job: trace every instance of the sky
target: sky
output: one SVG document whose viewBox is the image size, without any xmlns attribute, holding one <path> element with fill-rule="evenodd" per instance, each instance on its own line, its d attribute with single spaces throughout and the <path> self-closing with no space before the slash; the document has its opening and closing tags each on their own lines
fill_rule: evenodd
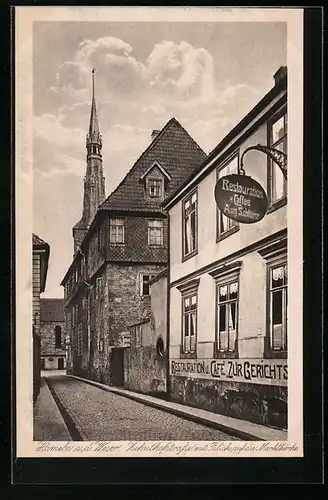
<svg viewBox="0 0 328 500">
<path fill-rule="evenodd" d="M 91 70 L 96 69 L 96 97 L 100 129 L 103 139 L 103 165 L 106 182 L 106 197 L 110 194 L 150 142 L 152 129 L 161 129 L 174 116 L 208 154 L 274 85 L 273 75 L 279 67 L 287 64 L 287 36 L 285 23 L 253 22 L 178 23 L 124 22 L 34 22 L 33 39 L 33 162 L 33 231 L 50 244 L 50 256 L 45 297 L 63 297 L 63 290 L 60 284 L 72 260 L 73 254 L 72 228 L 82 215 L 83 179 L 86 169 L 86 154 L 85 141 L 89 123 L 91 99 Z"/>
</svg>

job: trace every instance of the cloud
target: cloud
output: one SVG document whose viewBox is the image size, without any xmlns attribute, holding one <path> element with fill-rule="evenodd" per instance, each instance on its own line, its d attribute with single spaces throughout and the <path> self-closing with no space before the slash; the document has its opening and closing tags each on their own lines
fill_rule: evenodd
<svg viewBox="0 0 328 500">
<path fill-rule="evenodd" d="M 177 43 L 166 40 L 155 45 L 144 62 L 138 61 L 133 55 L 133 47 L 128 43 L 115 37 L 104 37 L 94 40 L 85 40 L 77 47 L 72 59 L 61 64 L 58 69 L 56 81 L 48 92 L 56 98 L 58 113 L 36 116 L 34 124 L 35 150 L 35 167 L 44 175 L 57 175 L 70 172 L 81 177 L 85 171 L 85 137 L 89 124 L 91 93 L 91 69 L 96 67 L 96 91 L 98 112 L 103 142 L 103 159 L 112 179 L 122 177 L 148 145 L 152 129 L 161 129 L 173 115 L 179 120 L 205 151 L 209 152 L 236 123 L 258 101 L 258 92 L 244 82 L 221 82 L 217 80 L 213 56 L 205 48 L 197 48 L 184 41 Z"/>
</svg>

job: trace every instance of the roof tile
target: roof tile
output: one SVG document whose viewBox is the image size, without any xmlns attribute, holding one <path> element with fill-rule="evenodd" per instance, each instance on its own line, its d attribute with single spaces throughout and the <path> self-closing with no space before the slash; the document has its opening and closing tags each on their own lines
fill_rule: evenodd
<svg viewBox="0 0 328 500">
<path fill-rule="evenodd" d="M 101 210 L 138 210 L 142 211 L 149 210 L 158 210 L 160 207 L 160 201 L 152 199 L 147 199 L 144 194 L 144 185 L 140 178 L 149 168 L 156 161 L 168 172 L 172 179 L 169 181 L 165 196 L 169 196 L 191 173 L 204 159 L 206 155 L 204 152 L 177 120 L 173 118 L 169 121 L 156 138 L 142 154 L 118 186 L 103 203 L 100 207 Z"/>
<path fill-rule="evenodd" d="M 40 319 L 42 323 L 42 321 L 55 322 L 65 322 L 64 309 L 64 299 L 55 298 L 51 299 L 40 299 Z"/>
</svg>

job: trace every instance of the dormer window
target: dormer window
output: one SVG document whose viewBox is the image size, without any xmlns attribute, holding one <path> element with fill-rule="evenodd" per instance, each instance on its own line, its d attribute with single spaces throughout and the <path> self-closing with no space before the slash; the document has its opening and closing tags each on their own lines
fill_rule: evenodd
<svg viewBox="0 0 328 500">
<path fill-rule="evenodd" d="M 162 198 L 163 196 L 163 179 L 148 178 L 147 180 L 148 188 L 148 194 L 150 198 Z"/>
<path fill-rule="evenodd" d="M 170 175 L 156 160 L 143 174 L 140 178 L 140 182 L 143 183 L 144 187 L 145 196 L 149 199 L 162 200 L 164 199 L 164 193 L 167 188 L 169 181 L 170 183 L 171 177 Z"/>
</svg>

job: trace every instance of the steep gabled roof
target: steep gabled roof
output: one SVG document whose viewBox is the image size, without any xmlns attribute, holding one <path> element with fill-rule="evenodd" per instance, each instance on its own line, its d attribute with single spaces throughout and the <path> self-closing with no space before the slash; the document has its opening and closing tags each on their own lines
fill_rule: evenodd
<svg viewBox="0 0 328 500">
<path fill-rule="evenodd" d="M 47 299 L 40 299 L 40 319 L 42 323 L 42 321 L 49 322 L 65 322 L 64 309 L 64 299 L 56 298 L 51 298 Z"/>
<path fill-rule="evenodd" d="M 32 233 L 32 241 L 33 247 L 36 247 L 45 248 L 49 246 L 48 243 L 47 243 L 38 236 L 36 234 Z"/>
<path fill-rule="evenodd" d="M 200 147 L 175 118 L 172 118 L 148 147 L 141 155 L 117 187 L 99 207 L 100 210 L 137 210 L 141 211 L 160 210 L 158 200 L 145 198 L 144 186 L 139 179 L 147 172 L 154 162 L 158 162 L 171 178 L 165 197 L 171 193 L 189 177 L 192 172 L 204 159 L 206 155 Z"/>
<path fill-rule="evenodd" d="M 170 174 L 160 165 L 158 161 L 155 161 L 140 177 L 141 180 L 145 179 L 148 174 L 156 168 L 158 168 L 166 179 L 169 180 L 172 178 Z"/>
</svg>

